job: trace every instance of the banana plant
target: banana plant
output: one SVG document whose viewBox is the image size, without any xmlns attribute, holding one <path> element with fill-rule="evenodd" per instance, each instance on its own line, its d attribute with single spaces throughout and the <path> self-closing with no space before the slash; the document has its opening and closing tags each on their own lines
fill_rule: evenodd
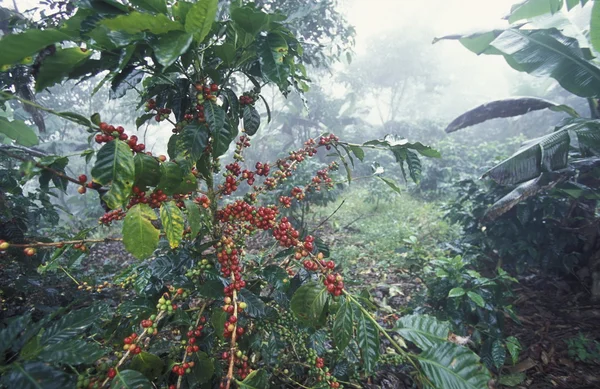
<svg viewBox="0 0 600 389">
<path fill-rule="evenodd" d="M 598 111 L 598 100 L 600 96 L 600 63 L 596 57 L 596 49 L 600 40 L 594 41 L 600 31 L 600 8 L 597 4 L 593 5 L 591 21 L 590 42 L 582 42 L 582 34 L 573 34 L 574 25 L 565 26 L 563 17 L 560 24 L 543 28 L 532 28 L 539 19 L 570 10 L 579 5 L 585 6 L 588 1 L 528 0 L 514 6 L 506 17 L 510 24 L 508 28 L 465 35 L 452 35 L 435 38 L 433 43 L 443 40 L 457 40 L 468 49 L 478 55 L 501 55 L 514 70 L 535 76 L 553 78 L 566 90 L 589 101 L 590 118 L 583 118 L 571 107 L 532 97 L 514 98 L 487 103 L 462 114 L 451 122 L 445 130 L 449 133 L 493 119 L 519 116 L 533 111 L 545 109 L 565 113 L 569 116 L 560 122 L 550 134 L 525 142 L 518 151 L 483 174 L 500 184 L 515 186 L 513 190 L 490 207 L 483 220 L 491 221 L 508 211 L 521 202 L 540 193 L 554 188 L 563 189 L 560 193 L 575 197 L 595 197 L 595 191 L 586 184 L 586 174 L 591 174 L 593 167 L 600 166 L 600 123 Z M 575 191 L 563 190 L 575 186 L 579 189 Z"/>
</svg>

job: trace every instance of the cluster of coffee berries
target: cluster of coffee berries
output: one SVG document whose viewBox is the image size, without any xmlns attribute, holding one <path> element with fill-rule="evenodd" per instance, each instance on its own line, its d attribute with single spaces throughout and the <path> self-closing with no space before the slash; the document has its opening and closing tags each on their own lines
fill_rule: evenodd
<svg viewBox="0 0 600 389">
<path fill-rule="evenodd" d="M 207 196 L 203 195 L 198 197 L 193 201 L 196 203 L 200 205 L 205 209 L 207 209 L 209 208 L 211 203 L 209 198 Z"/>
<path fill-rule="evenodd" d="M 37 251 L 35 248 L 31 247 L 26 247 L 25 249 L 24 247 L 23 253 L 27 256 L 31 257 L 35 255 L 36 255 Z"/>
<path fill-rule="evenodd" d="M 296 200 L 301 201 L 305 198 L 304 190 L 298 187 L 294 187 L 291 191 L 291 196 L 295 198 Z"/>
<path fill-rule="evenodd" d="M 165 311 L 170 314 L 175 313 L 173 312 L 177 309 L 177 305 L 172 302 L 171 300 L 167 300 L 165 297 L 161 297 L 158 301 L 158 303 L 156 306 L 157 309 L 161 311 Z"/>
<path fill-rule="evenodd" d="M 100 144 L 109 142 L 115 139 L 126 140 L 128 139 L 128 135 L 124 132 L 124 128 L 121 126 L 115 127 L 104 122 L 99 123 L 100 133 L 95 136 L 95 141 Z"/>
<path fill-rule="evenodd" d="M 205 270 L 209 270 L 212 268 L 212 264 L 210 263 L 208 259 L 202 259 L 195 267 L 188 270 L 185 274 L 186 277 L 191 278 L 196 278 L 200 277 Z"/>
<path fill-rule="evenodd" d="M 234 354 L 234 366 L 237 368 L 235 372 L 241 380 L 245 379 L 251 372 L 251 369 L 249 365 L 249 360 L 248 356 L 244 354 L 241 350 L 237 350 Z"/>
<path fill-rule="evenodd" d="M 232 175 L 227 175 L 224 184 L 219 186 L 219 188 L 222 192 L 225 195 L 229 195 L 236 191 L 238 187 L 238 182 L 234 176 Z"/>
<path fill-rule="evenodd" d="M 133 333 L 129 336 L 124 338 L 123 342 L 124 344 L 123 349 L 124 351 L 128 351 L 132 354 L 140 354 L 142 350 L 141 349 L 136 343 L 138 337 L 136 333 Z"/>
<path fill-rule="evenodd" d="M 244 181 L 245 179 L 249 186 L 250 185 L 254 185 L 255 179 L 255 173 L 249 170 L 245 169 L 242 173 L 242 178 Z"/>
<path fill-rule="evenodd" d="M 330 150 L 331 149 L 331 145 L 339 141 L 339 138 L 333 134 L 328 135 L 330 136 L 321 136 L 319 140 L 319 145 L 321 146 L 325 146 L 326 150 Z"/>
<path fill-rule="evenodd" d="M 280 196 L 279 199 L 279 201 L 284 208 L 289 208 L 291 207 L 292 199 L 291 197 L 287 196 Z"/>
<path fill-rule="evenodd" d="M 242 106 L 248 105 L 252 105 L 256 102 L 256 97 L 254 93 L 250 92 L 244 92 L 242 96 L 239 97 L 239 104 Z"/>
<path fill-rule="evenodd" d="M 156 109 L 156 101 L 153 99 L 149 99 L 145 104 L 145 112 L 149 112 Z"/>
<path fill-rule="evenodd" d="M 329 293 L 335 296 L 341 295 L 344 288 L 343 277 L 338 273 L 330 274 L 326 276 L 323 282 Z"/>
<path fill-rule="evenodd" d="M 216 95 L 218 94 L 219 88 L 218 84 L 213 83 L 208 86 L 203 83 L 199 81 L 195 83 L 195 88 L 197 92 L 196 98 L 198 104 L 202 104 L 205 100 L 209 100 L 216 101 Z"/>
<path fill-rule="evenodd" d="M 132 198 L 127 206 L 128 209 L 139 203 L 148 204 L 152 208 L 159 208 L 162 202 L 167 201 L 168 197 L 162 190 L 158 189 L 152 192 L 149 197 L 145 195 L 147 194 L 135 185 L 132 190 L 133 194 Z"/>
<path fill-rule="evenodd" d="M 77 243 L 73 245 L 73 247 L 74 249 L 79 250 L 84 253 L 88 251 L 88 250 L 87 246 L 83 243 Z"/>
<path fill-rule="evenodd" d="M 123 289 L 125 289 L 132 285 L 136 280 L 138 276 L 138 274 L 137 273 L 133 273 L 125 278 L 124 280 L 119 283 L 119 287 Z"/>
<path fill-rule="evenodd" d="M 315 351 L 311 349 L 308 352 L 309 364 L 312 366 L 310 370 L 310 374 L 317 377 L 316 378 L 318 382 L 325 382 L 330 388 L 335 389 L 343 388 L 337 380 L 337 378 L 330 373 L 329 368 L 325 367 L 325 362 L 323 358 L 318 356 Z"/>
<path fill-rule="evenodd" d="M 157 113 L 154 118 L 156 122 L 160 122 L 167 119 L 170 115 L 171 113 L 171 109 L 167 108 L 159 108 L 161 109 L 157 109 Z"/>
<path fill-rule="evenodd" d="M 157 316 L 153 314 L 154 315 L 151 315 L 149 319 L 142 320 L 141 323 L 142 328 L 144 328 L 147 334 L 150 335 L 157 333 L 157 328 L 158 324 L 156 321 Z"/>
<path fill-rule="evenodd" d="M 179 376 L 183 376 L 187 374 L 191 373 L 191 368 L 195 367 L 195 362 L 193 361 L 189 361 L 191 362 L 186 362 L 179 364 L 173 366 L 172 371 L 175 374 Z M 171 385 L 174 386 L 176 385 Z"/>
<path fill-rule="evenodd" d="M 277 225 L 277 227 L 273 229 L 273 235 L 282 247 L 290 248 L 288 247 L 296 247 L 299 242 L 299 232 L 293 228 L 287 217 L 283 217 Z"/>
<path fill-rule="evenodd" d="M 206 323 L 206 318 L 202 316 L 199 320 L 199 324 L 196 327 L 190 326 L 187 333 L 187 340 L 186 353 L 189 354 L 194 353 L 199 351 L 199 347 L 197 343 L 197 339 L 202 335 L 202 331 L 204 327 L 203 324 Z"/>
<path fill-rule="evenodd" d="M 261 176 L 268 176 L 270 171 L 270 167 L 268 163 L 265 163 L 257 162 L 255 166 L 256 171 L 256 175 Z"/>
<path fill-rule="evenodd" d="M 275 219 L 279 212 L 278 208 L 274 206 L 260 207 L 253 206 L 242 200 L 236 200 L 235 202 L 226 206 L 217 212 L 217 219 L 223 223 L 229 223 L 225 229 L 231 234 L 238 231 L 248 235 L 257 230 L 267 230 L 275 227 Z"/>
<path fill-rule="evenodd" d="M 233 282 L 226 286 L 224 290 L 226 296 L 232 296 L 234 290 L 241 290 L 246 284 L 244 280 L 242 280 L 241 270 L 242 270 L 239 259 L 239 251 L 235 246 L 232 238 L 224 235 L 219 242 L 214 246 L 217 251 L 217 259 L 221 266 L 220 269 L 224 277 L 228 278 L 232 278 Z"/>
<path fill-rule="evenodd" d="M 244 161 L 244 159 L 242 155 L 242 152 L 244 148 L 250 147 L 250 139 L 247 135 L 243 135 L 239 137 L 239 138 L 236 142 L 236 147 L 233 156 L 234 160 L 239 161 Z"/>
<path fill-rule="evenodd" d="M 107 281 L 96 286 L 92 286 L 87 283 L 88 282 L 83 282 L 82 284 L 78 285 L 78 289 L 80 290 L 84 290 L 89 292 L 94 291 L 98 293 L 100 293 L 105 289 L 110 288 L 113 286 Z"/>
<path fill-rule="evenodd" d="M 106 213 L 102 216 L 99 219 L 99 224 L 109 225 L 114 221 L 122 220 L 125 216 L 126 215 L 123 209 L 116 209 Z"/>
</svg>

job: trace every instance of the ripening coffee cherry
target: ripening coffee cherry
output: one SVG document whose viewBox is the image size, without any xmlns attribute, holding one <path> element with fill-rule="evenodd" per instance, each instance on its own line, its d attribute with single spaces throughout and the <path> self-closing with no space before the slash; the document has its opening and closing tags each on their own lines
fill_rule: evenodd
<svg viewBox="0 0 600 389">
<path fill-rule="evenodd" d="M 10 246 L 11 245 L 7 242 L 3 240 L 0 240 L 0 251 L 2 251 L 7 250 Z"/>
<path fill-rule="evenodd" d="M 83 184 L 84 183 L 87 181 L 87 176 L 84 174 L 83 174 L 78 177 L 79 182 Z"/>
<path fill-rule="evenodd" d="M 86 192 L 86 187 L 84 186 L 80 186 L 78 189 L 78 193 L 83 194 L 87 193 Z"/>
<path fill-rule="evenodd" d="M 36 249 L 32 247 L 28 247 L 24 249 L 24 254 L 27 256 L 34 256 L 36 253 Z"/>
</svg>

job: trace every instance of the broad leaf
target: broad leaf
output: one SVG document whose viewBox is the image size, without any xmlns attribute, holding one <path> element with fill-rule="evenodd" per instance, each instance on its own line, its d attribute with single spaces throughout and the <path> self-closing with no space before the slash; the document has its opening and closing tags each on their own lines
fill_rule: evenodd
<svg viewBox="0 0 600 389">
<path fill-rule="evenodd" d="M 224 155 L 227 151 L 230 145 L 235 139 L 238 134 L 238 129 L 235 122 L 227 120 L 221 130 L 214 134 L 213 135 L 213 157 L 217 156 L 216 157 Z"/>
<path fill-rule="evenodd" d="M 169 244 L 172 249 L 178 247 L 183 237 L 184 227 L 184 220 L 182 212 L 174 201 L 169 201 L 161 203 L 160 212 L 160 218 Z"/>
<path fill-rule="evenodd" d="M 312 282 L 303 285 L 296 291 L 291 300 L 291 310 L 299 319 L 301 321 L 307 324 L 312 325 L 318 322 L 330 295 L 324 286 Z"/>
<path fill-rule="evenodd" d="M 467 295 L 474 303 L 480 307 L 485 307 L 485 301 L 482 296 L 477 293 L 472 291 L 468 291 L 467 294 Z"/>
<path fill-rule="evenodd" d="M 377 175 L 378 178 L 388 185 L 391 189 L 395 191 L 396 193 L 401 194 L 401 190 L 399 186 L 397 185 L 395 181 L 386 177 L 384 177 Z"/>
<path fill-rule="evenodd" d="M 199 43 L 205 39 L 209 32 L 215 20 L 218 7 L 218 0 L 203 0 L 195 3 L 186 15 L 185 24 L 185 31 L 188 33 L 193 35 L 195 41 Z"/>
<path fill-rule="evenodd" d="M 370 373 L 374 372 L 375 367 L 379 357 L 380 349 L 379 351 L 380 341 L 378 330 L 369 317 L 366 316 L 362 311 L 357 319 L 356 338 L 360 350 L 363 366 L 366 371 Z"/>
<path fill-rule="evenodd" d="M 165 364 L 161 358 L 153 354 L 147 352 L 143 352 L 138 354 L 133 358 L 129 367 L 131 369 L 137 371 L 141 373 L 150 380 L 154 380 L 160 376 L 164 368 Z"/>
<path fill-rule="evenodd" d="M 448 297 L 451 298 L 460 297 L 462 296 L 466 293 L 464 289 L 460 287 L 456 287 L 456 288 L 451 289 L 448 294 Z"/>
<path fill-rule="evenodd" d="M 600 95 L 600 69 L 587 60 L 576 39 L 564 36 L 558 29 L 526 30 L 510 29 L 505 31 L 490 44 L 504 54 L 509 65 L 518 71 L 526 72 L 535 76 L 549 76 L 557 80 L 561 86 L 572 93 L 582 97 L 594 97 Z"/>
<path fill-rule="evenodd" d="M 170 31 L 183 30 L 183 25 L 177 22 L 171 20 L 164 14 L 160 14 L 154 15 L 146 13 L 132 12 L 126 15 L 121 15 L 111 19 L 103 19 L 100 23 L 112 30 L 125 32 L 131 34 L 147 31 L 153 34 L 159 35 L 164 34 Z"/>
<path fill-rule="evenodd" d="M 465 35 L 451 35 L 434 38 L 432 43 L 434 44 L 442 40 L 458 40 L 464 47 L 478 55 L 482 54 L 495 55 L 501 55 L 502 53 L 494 47 L 490 45 L 504 30 L 492 30 L 494 31 L 481 32 Z"/>
<path fill-rule="evenodd" d="M 78 47 L 73 48 L 57 49 L 53 55 L 44 58 L 35 79 L 36 79 L 36 91 L 40 91 L 55 84 L 60 82 L 69 75 L 72 70 L 91 56 L 92 52 L 91 50 L 83 50 Z"/>
<path fill-rule="evenodd" d="M 405 339 L 413 343 L 422 350 L 426 350 L 430 348 L 434 348 L 439 344 L 447 341 L 450 330 L 449 323 L 440 321 L 434 317 L 427 315 L 419 315 L 415 314 L 413 315 L 405 316 L 399 319 L 394 330 Z"/>
<path fill-rule="evenodd" d="M 159 230 L 154 227 L 152 221 L 157 220 L 155 212 L 146 204 L 137 204 L 128 210 L 123 225 L 123 242 L 127 250 L 138 259 L 143 259 L 152 255 L 154 251 L 158 246 L 159 240 Z"/>
<path fill-rule="evenodd" d="M 219 309 L 213 311 L 211 318 L 211 324 L 213 327 L 217 336 L 222 340 L 224 341 L 225 339 L 223 334 L 224 332 L 223 330 L 225 322 L 226 321 L 228 316 L 227 313 Z"/>
<path fill-rule="evenodd" d="M 526 0 L 521 3 L 512 6 L 510 14 L 507 18 L 510 23 L 525 19 L 531 19 L 537 16 L 548 14 L 553 14 L 559 12 L 563 5 L 563 0 Z"/>
<path fill-rule="evenodd" d="M 518 362 L 520 353 L 522 347 L 518 339 L 513 336 L 509 336 L 511 337 L 506 338 L 506 347 L 511 357 L 512 363 L 515 364 Z"/>
<path fill-rule="evenodd" d="M 31 312 L 26 314 L 12 319 L 7 326 L 0 331 L 0 363 L 3 363 L 5 351 L 11 348 L 14 342 L 17 338 L 21 332 L 25 330 L 31 322 Z"/>
<path fill-rule="evenodd" d="M 245 310 L 247 315 L 253 318 L 257 318 L 264 317 L 266 312 L 266 305 L 257 295 L 253 293 L 245 288 L 239 291 L 239 295 L 240 301 L 246 302 L 247 306 Z"/>
<path fill-rule="evenodd" d="M 178 31 L 172 31 L 159 37 L 155 41 L 151 41 L 151 46 L 154 52 L 155 57 L 162 66 L 167 67 L 171 65 L 182 55 L 188 50 L 193 39 L 192 35 L 186 32 Z"/>
<path fill-rule="evenodd" d="M 351 305 L 346 301 L 339 307 L 334 320 L 332 333 L 336 348 L 340 351 L 343 351 L 348 345 L 353 336 L 353 310 Z"/>
<path fill-rule="evenodd" d="M 488 371 L 479 361 L 479 357 L 467 348 L 453 344 L 454 343 L 445 342 L 429 348 L 419 355 L 418 358 L 422 371 L 431 382 L 434 388 L 455 389 L 481 389 L 488 388 L 488 383 L 491 377 Z"/>
<path fill-rule="evenodd" d="M 129 146 L 124 141 L 118 140 L 114 140 L 104 145 L 98 152 L 96 162 L 92 170 L 93 181 L 101 185 L 111 184 L 109 191 L 103 197 L 110 208 L 115 209 L 123 205 L 129 196 L 135 179 L 135 166 L 133 154 Z"/>
<path fill-rule="evenodd" d="M 187 213 L 188 224 L 191 229 L 191 237 L 194 238 L 197 236 L 201 229 L 202 225 L 202 221 L 199 206 L 191 200 L 187 199 L 184 202 Z"/>
<path fill-rule="evenodd" d="M 492 343 L 491 350 L 491 355 L 494 365 L 497 369 L 501 368 L 504 364 L 506 356 L 506 351 L 501 340 L 496 340 Z"/>
<path fill-rule="evenodd" d="M 133 370 L 126 370 L 122 371 L 117 371 L 117 375 L 113 380 L 110 389 L 153 389 L 153 385 L 143 374 L 137 371 Z"/>
<path fill-rule="evenodd" d="M 563 105 L 559 105 L 549 101 L 537 98 L 529 97 L 522 98 L 514 98 L 495 101 L 484 104 L 466 112 L 455 119 L 446 127 L 445 131 L 449 133 L 493 119 L 511 117 L 522 115 L 534 111 L 548 108 L 554 111 L 563 111 L 574 117 L 579 115 L 571 108 Z"/>
<path fill-rule="evenodd" d="M 53 29 L 37 30 L 39 29 L 30 29 L 22 33 L 5 35 L 0 40 L 0 53 L 3 53 L 0 57 L 0 66 L 8 65 L 12 65 L 27 57 L 32 56 L 52 44 L 71 39 L 68 35 L 60 31 Z"/>
<path fill-rule="evenodd" d="M 179 165 L 173 162 L 163 162 L 160 166 L 161 177 L 157 188 L 161 190 L 168 195 L 175 194 L 181 183 L 184 177 L 183 172 Z"/>
<path fill-rule="evenodd" d="M 203 352 L 196 353 L 197 360 L 190 374 L 185 374 L 190 388 L 195 388 L 202 384 L 210 381 L 214 374 L 215 370 L 215 364 L 213 360 L 209 358 L 207 354 Z"/>
<path fill-rule="evenodd" d="M 247 135 L 252 136 L 256 133 L 260 126 L 260 115 L 254 107 L 250 106 L 245 106 L 243 112 L 243 121 L 244 129 Z"/>
<path fill-rule="evenodd" d="M 160 179 L 160 165 L 157 159 L 153 157 L 143 153 L 137 153 L 134 158 L 135 174 L 135 186 L 139 187 L 156 186 Z"/>
<path fill-rule="evenodd" d="M 177 154 L 187 156 L 194 162 L 200 159 L 206 148 L 208 143 L 209 133 L 205 125 L 190 124 L 185 127 L 177 139 Z"/>
<path fill-rule="evenodd" d="M 8 121 L 5 117 L 0 117 L 0 133 L 4 134 L 10 139 L 14 140 L 18 144 L 28 147 L 37 145 L 39 142 L 38 138 L 34 130 L 22 121 L 18 120 Z"/>
<path fill-rule="evenodd" d="M 71 388 L 75 387 L 76 383 L 73 375 L 70 375 L 43 362 L 33 362 L 22 364 L 17 362 L 10 365 L 10 369 L 3 372 L 0 382 L 5 388 L 32 389 L 58 389 Z"/>
<path fill-rule="evenodd" d="M 96 362 L 99 358 L 105 354 L 101 347 L 97 344 L 77 339 L 70 339 L 54 344 L 45 347 L 38 355 L 38 357 L 47 362 L 59 364 L 68 364 L 72 365 L 89 364 Z"/>
<path fill-rule="evenodd" d="M 231 10 L 231 16 L 232 20 L 244 30 L 253 36 L 265 28 L 266 28 L 269 22 L 269 15 L 262 11 L 249 7 L 239 7 Z"/>
<path fill-rule="evenodd" d="M 42 345 L 54 345 L 68 340 L 81 333 L 98 320 L 101 316 L 105 307 L 101 306 L 90 306 L 92 307 L 70 312 L 63 316 L 57 321 L 46 327 L 40 341 Z"/>
</svg>

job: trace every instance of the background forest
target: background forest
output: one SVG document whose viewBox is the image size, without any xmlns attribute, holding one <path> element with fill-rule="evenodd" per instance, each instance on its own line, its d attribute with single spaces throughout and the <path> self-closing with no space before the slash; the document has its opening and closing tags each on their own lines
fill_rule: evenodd
<svg viewBox="0 0 600 389">
<path fill-rule="evenodd" d="M 597 209 L 600 156 L 600 5 L 584 0 L 431 1 L 431 7 L 406 1 L 278 0 L 84 0 L 2 1 L 0 7 L 0 388 L 503 388 L 594 388 L 600 386 L 600 331 L 598 323 L 600 291 L 600 236 Z"/>
</svg>

